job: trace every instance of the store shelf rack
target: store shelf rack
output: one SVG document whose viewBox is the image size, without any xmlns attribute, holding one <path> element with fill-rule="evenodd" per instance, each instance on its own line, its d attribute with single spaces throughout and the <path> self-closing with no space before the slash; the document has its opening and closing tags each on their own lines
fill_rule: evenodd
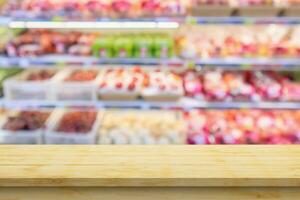
<svg viewBox="0 0 300 200">
<path fill-rule="evenodd" d="M 66 55 L 44 55 L 46 56 L 30 57 L 10 57 L 0 56 L 0 67 L 7 67 L 14 66 L 18 67 L 25 68 L 35 65 L 41 67 L 47 65 L 60 65 L 75 64 L 87 66 L 93 65 L 110 64 L 133 65 L 155 65 L 194 66 L 202 67 L 203 66 L 223 66 L 226 70 L 226 67 L 233 67 L 236 69 L 252 69 L 259 68 L 276 69 L 280 69 L 291 70 L 300 69 L 300 58 L 217 58 L 195 59 L 185 59 L 177 57 L 171 58 L 162 59 L 158 58 L 108 58 L 106 59 L 102 58 L 78 56 Z"/>
<path fill-rule="evenodd" d="M 199 17 L 195 16 L 179 17 L 164 17 L 152 18 L 130 19 L 116 19 L 106 18 L 96 19 L 92 21 L 66 21 L 62 19 L 54 17 L 53 19 L 42 19 L 30 18 L 26 19 L 22 18 L 18 19 L 18 18 L 5 17 L 1 16 L 0 19 L 0 26 L 7 26 L 11 28 L 57 28 L 61 27 L 78 28 L 82 28 L 82 27 L 94 29 L 121 28 L 170 28 L 177 29 L 180 25 L 197 24 L 239 24 L 276 24 L 295 25 L 300 24 L 300 17 L 232 17 L 228 16 L 220 17 Z"/>
<path fill-rule="evenodd" d="M 190 98 L 182 98 L 176 102 L 149 102 L 141 100 L 129 101 L 50 101 L 28 100 L 10 100 L 8 101 L 4 99 L 0 100 L 0 105 L 4 108 L 30 108 L 53 107 L 84 107 L 107 108 L 124 108 L 155 109 L 164 109 L 177 108 L 187 110 L 196 108 L 217 109 L 300 109 L 300 102 L 210 102 L 192 99 Z"/>
</svg>

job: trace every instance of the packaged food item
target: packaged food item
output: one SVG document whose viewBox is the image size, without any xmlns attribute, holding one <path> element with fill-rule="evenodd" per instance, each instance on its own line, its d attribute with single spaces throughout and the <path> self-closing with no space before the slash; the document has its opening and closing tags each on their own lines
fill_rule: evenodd
<svg viewBox="0 0 300 200">
<path fill-rule="evenodd" d="M 113 57 L 113 43 L 114 39 L 113 37 L 103 36 L 105 37 L 101 37 L 96 40 L 92 47 L 93 51 L 93 55 L 100 58 L 109 58 Z"/>
<path fill-rule="evenodd" d="M 154 57 L 159 58 L 164 58 L 173 57 L 174 53 L 174 42 L 170 37 L 163 35 L 157 35 L 154 39 Z"/>
<path fill-rule="evenodd" d="M 42 143 L 43 136 L 44 132 L 44 129 L 47 125 L 48 121 L 51 111 L 24 110 L 25 111 L 11 111 L 2 117 L 0 124 L 1 124 L 0 138 L 0 142 L 6 144 L 38 144 Z"/>
<path fill-rule="evenodd" d="M 100 126 L 102 112 L 97 112 L 94 110 L 55 110 L 48 129 L 47 130 L 45 136 L 45 143 L 48 144 L 95 144 L 96 140 L 97 132 Z"/>
<path fill-rule="evenodd" d="M 139 67 L 129 68 L 124 67 L 122 68 L 114 68 L 106 69 L 101 75 L 100 83 L 98 89 L 98 98 L 106 100 L 133 100 L 138 98 L 140 94 L 143 87 L 143 83 L 145 74 Z"/>
<path fill-rule="evenodd" d="M 157 69 L 148 73 L 146 77 L 145 77 L 143 90 L 142 90 L 141 94 L 144 99 L 150 101 L 175 101 L 177 100 L 184 95 L 183 84 L 181 77 L 178 75 L 169 71 Z"/>
<path fill-rule="evenodd" d="M 34 68 L 23 71 L 22 73 L 7 79 L 3 82 L 4 90 L 4 95 L 7 100 L 53 100 L 54 85 L 53 85 L 57 78 L 56 73 L 57 75 L 57 69 L 53 68 L 45 69 L 32 69 Z"/>
<path fill-rule="evenodd" d="M 152 36 L 142 35 L 134 38 L 134 57 L 141 58 L 145 58 L 154 57 L 152 56 L 153 46 L 153 39 L 150 37 Z"/>
<path fill-rule="evenodd" d="M 127 36 L 121 36 L 123 37 L 118 37 L 114 39 L 114 43 L 113 45 L 115 57 L 120 58 L 129 58 L 133 56 L 132 54 L 133 52 L 133 39 L 131 37 Z"/>
<path fill-rule="evenodd" d="M 154 111 L 128 110 L 124 111 L 118 110 L 110 110 L 105 113 L 99 134 L 99 144 L 167 144 L 184 144 L 186 140 L 184 132 L 184 125 L 180 113 L 169 111 Z"/>
</svg>

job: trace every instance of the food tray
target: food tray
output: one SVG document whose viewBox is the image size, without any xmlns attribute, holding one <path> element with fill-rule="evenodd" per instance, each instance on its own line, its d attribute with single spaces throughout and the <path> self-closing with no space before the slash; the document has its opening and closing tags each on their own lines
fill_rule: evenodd
<svg viewBox="0 0 300 200">
<path fill-rule="evenodd" d="M 99 73 L 97 76 L 94 80 L 90 81 L 77 82 L 75 81 L 67 81 L 69 82 L 64 81 L 70 74 L 76 70 L 87 70 L 91 69 L 96 70 L 95 68 L 81 68 L 73 67 L 72 69 L 68 68 L 60 72 L 61 73 L 59 79 L 55 84 L 54 88 L 54 98 L 55 100 L 64 101 L 93 101 L 97 100 L 96 90 L 99 77 Z"/>
<path fill-rule="evenodd" d="M 0 135 L 0 143 L 3 144 L 42 144 L 43 142 L 44 129 L 42 128 L 35 130 L 25 131 L 27 130 L 15 131 L 6 130 L 2 129 L 8 118 L 8 115 L 3 115 L 0 120 L 0 128 L 1 126 Z M 45 127 L 47 126 L 51 117 L 52 113 L 52 111 L 45 123 Z M 16 114 L 20 111 L 11 111 L 10 114 L 13 114 L 13 112 Z M 51 112 L 46 110 L 45 110 L 47 112 Z"/>
<path fill-rule="evenodd" d="M 181 112 L 171 111 L 161 111 L 149 110 L 145 111 L 135 110 L 116 110 L 112 109 L 105 112 L 102 122 L 101 128 L 99 131 L 99 135 L 98 144 L 163 144 L 185 144 L 186 140 L 186 135 L 184 129 L 185 125 L 183 122 L 183 117 Z M 168 123 L 171 119 L 175 120 L 175 125 L 169 128 L 167 123 L 161 122 L 163 125 L 166 132 L 161 133 L 161 131 L 158 136 L 146 130 L 151 130 L 144 127 L 151 126 L 156 129 L 160 125 L 153 122 L 159 117 L 158 120 L 163 119 L 165 116 Z M 130 124 L 134 124 L 136 126 L 130 128 Z M 155 119 L 152 122 L 151 119 Z"/>
<path fill-rule="evenodd" d="M 208 6 L 210 5 L 202 5 L 192 8 L 192 15 L 195 16 L 207 16 L 211 17 L 226 16 L 231 16 L 234 10 L 232 7 L 224 5 L 225 6 L 220 5 L 212 6 L 214 5 Z"/>
<path fill-rule="evenodd" d="M 97 112 L 97 115 L 94 123 L 90 132 L 82 134 L 78 133 L 70 133 L 60 132 L 56 131 L 58 125 L 60 121 L 64 114 L 68 112 L 68 110 L 62 109 L 58 109 L 54 111 L 52 116 L 51 117 L 49 125 L 45 133 L 45 143 L 48 144 L 95 144 L 96 142 L 97 135 L 98 129 L 99 129 L 103 111 L 101 111 Z"/>
<path fill-rule="evenodd" d="M 278 16 L 280 13 L 282 9 L 278 7 L 276 7 L 272 5 L 265 5 L 263 6 L 247 6 L 239 7 L 238 10 L 238 14 L 241 16 L 260 17 L 269 17 Z"/>
<path fill-rule="evenodd" d="M 25 71 L 4 81 L 3 83 L 4 89 L 4 95 L 7 100 L 53 100 L 53 90 L 54 92 L 53 84 L 56 79 L 57 78 L 59 73 L 57 73 L 51 78 L 47 80 L 37 81 L 30 81 L 25 79 L 33 72 L 40 71 L 40 69 L 29 69 Z M 52 70 L 57 71 L 54 69 L 46 69 L 51 71 Z"/>
</svg>

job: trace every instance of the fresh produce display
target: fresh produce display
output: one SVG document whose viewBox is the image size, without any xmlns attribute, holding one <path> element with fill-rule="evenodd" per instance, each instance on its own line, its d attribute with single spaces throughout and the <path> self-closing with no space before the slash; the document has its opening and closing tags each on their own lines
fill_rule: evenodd
<svg viewBox="0 0 300 200">
<path fill-rule="evenodd" d="M 299 27 L 297 26 L 273 25 L 255 25 L 251 26 L 227 25 L 226 26 L 220 25 L 209 25 L 207 26 L 198 26 L 190 27 L 179 40 L 179 47 L 181 50 L 181 56 L 188 58 L 280 58 L 296 58 L 300 56 Z"/>
<path fill-rule="evenodd" d="M 44 128 L 45 123 L 48 118 L 50 114 L 50 112 L 30 111 L 20 111 L 22 112 L 13 113 L 14 115 L 8 117 L 2 128 L 2 129 L 12 131 L 18 131 L 22 130 L 25 131 L 30 131 L 39 129 Z"/>
<path fill-rule="evenodd" d="M 104 100 L 133 100 L 140 99 L 152 101 L 176 101 L 183 97 L 188 97 L 196 99 L 200 101 L 236 101 L 243 102 L 286 101 L 300 102 L 300 84 L 299 73 L 295 72 L 257 71 L 229 71 L 218 69 L 206 69 L 199 72 L 191 70 L 180 70 L 176 72 L 164 67 L 161 69 L 154 68 L 150 66 L 145 68 L 137 66 L 133 67 L 109 66 L 101 69 L 91 68 L 82 69 L 74 68 L 68 68 L 61 70 L 40 69 L 40 70 L 29 69 L 14 77 L 7 79 L 4 83 L 5 98 L 9 100 L 26 98 L 30 99 L 49 100 L 53 98 L 58 101 L 66 101 L 85 100 L 89 101 Z M 53 78 L 56 73 L 58 78 Z"/>
<path fill-rule="evenodd" d="M 184 144 L 186 140 L 184 132 L 184 125 L 183 120 L 179 117 L 180 113 L 169 111 L 147 111 L 129 110 L 127 111 L 115 110 L 113 111 L 107 111 L 104 116 L 100 131 L 99 140 L 99 144 Z"/>
<path fill-rule="evenodd" d="M 194 97 L 201 100 L 214 101 L 295 101 L 300 102 L 300 83 L 296 76 L 291 76 L 269 71 L 235 71 L 209 70 L 197 75 L 193 72 L 189 72 L 183 75 L 184 85 L 186 96 Z"/>
<path fill-rule="evenodd" d="M 28 0 L 23 1 L 15 0 L 9 0 L 4 9 L 4 14 L 19 18 L 23 17 L 38 18 L 50 18 L 54 16 L 61 17 L 68 19 L 94 19 L 103 17 L 120 18 L 152 17 L 163 16 L 179 16 L 187 13 L 190 5 L 190 0 L 167 0 L 163 1 L 155 0 L 79 0 Z"/>
<path fill-rule="evenodd" d="M 167 70 L 151 69 L 144 69 L 137 67 L 129 69 L 127 68 L 111 68 L 106 70 L 102 76 L 99 86 L 98 92 L 100 98 L 114 100 L 132 100 L 141 97 L 147 100 L 175 100 L 183 96 L 183 88 L 182 81 L 180 76 Z"/>
<path fill-rule="evenodd" d="M 254 109 L 230 110 L 211 110 L 203 109 L 187 111 L 155 110 L 110 110 L 102 111 L 104 118 L 97 117 L 99 112 L 92 110 L 83 110 L 71 109 L 61 112 L 60 108 L 53 111 L 45 110 L 38 111 L 36 110 L 26 110 L 22 111 L 6 110 L 2 113 L 2 118 L 6 119 L 2 123 L 2 134 L 4 138 L 0 142 L 11 143 L 35 143 L 38 139 L 31 134 L 37 130 L 40 138 L 44 133 L 46 137 L 46 143 L 55 144 L 75 144 L 85 143 L 112 144 L 300 144 L 300 111 L 296 110 L 258 110 Z M 47 122 L 48 118 L 52 118 L 51 123 Z M 13 137 L 15 135 L 13 139 L 7 136 Z M 62 114 L 58 116 L 57 113 Z"/>
<path fill-rule="evenodd" d="M 89 56 L 93 55 L 102 58 L 109 58 L 113 57 L 122 58 L 129 58 L 133 57 L 142 58 L 152 57 L 159 58 L 166 58 L 174 56 L 175 42 L 173 38 L 166 34 L 120 34 L 108 35 L 96 33 L 68 32 L 59 32 L 47 30 L 27 30 L 7 43 L 5 49 L 5 54 L 11 57 L 21 57 L 54 54 L 58 55 L 65 54 L 84 56 Z"/>
<path fill-rule="evenodd" d="M 15 38 L 14 38 L 6 45 L 6 49 L 5 51 L 7 55 L 12 57 L 17 56 L 23 57 L 26 56 L 34 56 L 46 54 L 62 54 L 85 55 L 83 56 L 91 55 L 91 46 L 97 35 L 96 33 L 91 33 L 69 32 L 66 33 L 62 32 L 57 32 L 49 30 L 27 30 Z"/>
<path fill-rule="evenodd" d="M 300 128 L 300 111 L 280 110 L 274 110 L 270 111 L 264 110 L 196 110 L 185 114 L 185 119 L 187 120 L 188 132 L 188 143 L 191 144 L 300 144 L 300 136 L 299 132 Z"/>
<path fill-rule="evenodd" d="M 113 36 L 109 35 L 104 35 L 97 38 L 94 42 L 92 48 L 93 55 L 100 58 L 109 58 L 113 57 L 120 58 L 133 58 L 131 57 L 140 58 L 152 58 L 150 57 L 159 58 L 168 58 L 174 56 L 175 48 L 175 43 L 174 39 L 170 36 L 165 34 L 126 34 L 122 35 L 117 35 Z"/>
<path fill-rule="evenodd" d="M 83 133 L 83 134 L 88 132 L 91 131 L 93 125 L 96 119 L 96 117 L 97 113 L 93 111 L 72 111 L 65 113 L 62 117 L 58 125 L 57 130 L 58 132 L 71 133 Z"/>
</svg>

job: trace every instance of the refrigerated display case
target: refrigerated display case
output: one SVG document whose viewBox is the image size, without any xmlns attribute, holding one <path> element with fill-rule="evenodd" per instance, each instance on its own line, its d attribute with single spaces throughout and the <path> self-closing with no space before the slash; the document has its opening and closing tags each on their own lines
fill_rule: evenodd
<svg viewBox="0 0 300 200">
<path fill-rule="evenodd" d="M 0 165 L 0 199 L 96 199 L 101 196 L 110 199 L 148 199 L 158 197 L 168 199 L 299 199 L 300 89 L 300 0 L 121 0 L 22 0 L 8 0 L 1 3 L 0 30 L 0 77 L 3 94 L 1 98 L 0 129 L 1 154 Z"/>
</svg>

